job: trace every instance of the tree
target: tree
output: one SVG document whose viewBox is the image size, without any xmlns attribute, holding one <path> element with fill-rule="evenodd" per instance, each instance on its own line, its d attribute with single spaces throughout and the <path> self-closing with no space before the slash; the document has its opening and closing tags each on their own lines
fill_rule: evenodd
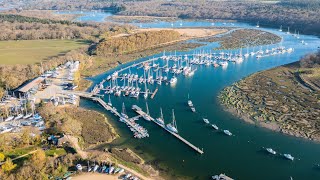
<svg viewBox="0 0 320 180">
<path fill-rule="evenodd" d="M 65 134 L 76 135 L 81 135 L 82 129 L 82 124 L 77 120 L 70 117 L 69 117 L 65 118 L 65 119 L 61 128 L 63 132 L 67 133 Z"/>
<path fill-rule="evenodd" d="M 5 155 L 2 153 L 0 153 L 0 162 L 5 160 Z"/>
<path fill-rule="evenodd" d="M 44 167 L 46 161 L 46 157 L 45 152 L 41 149 L 39 149 L 32 155 L 31 160 L 31 164 L 32 164 L 40 170 Z"/>
<path fill-rule="evenodd" d="M 7 158 L 4 164 L 1 166 L 3 171 L 7 173 L 11 172 L 17 165 L 13 163 L 11 159 L 9 158 Z"/>
<path fill-rule="evenodd" d="M 24 145 L 29 145 L 31 140 L 30 137 L 30 130 L 29 129 L 25 129 L 22 134 L 21 136 L 22 142 Z"/>
</svg>

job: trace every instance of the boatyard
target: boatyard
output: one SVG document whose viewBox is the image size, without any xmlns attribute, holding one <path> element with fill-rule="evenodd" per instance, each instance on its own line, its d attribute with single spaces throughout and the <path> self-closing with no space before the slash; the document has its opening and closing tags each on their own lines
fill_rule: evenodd
<svg viewBox="0 0 320 180">
<path fill-rule="evenodd" d="M 63 65 L 58 66 L 53 70 L 44 72 L 41 76 L 37 77 L 30 81 L 24 84 L 15 91 L 11 93 L 7 92 L 5 97 L 0 104 L 0 108 L 6 112 L 6 117 L 1 117 L 0 122 L 0 133 L 15 132 L 19 132 L 23 127 L 28 126 L 34 127 L 36 133 L 41 132 L 45 129 L 44 119 L 38 114 L 36 109 L 36 105 L 42 102 L 52 102 L 56 106 L 76 105 L 79 101 L 79 97 L 69 93 L 61 94 L 57 94 L 65 89 L 66 90 L 73 90 L 78 87 L 73 84 L 74 78 L 74 74 L 79 68 L 79 61 L 70 61 Z"/>
</svg>

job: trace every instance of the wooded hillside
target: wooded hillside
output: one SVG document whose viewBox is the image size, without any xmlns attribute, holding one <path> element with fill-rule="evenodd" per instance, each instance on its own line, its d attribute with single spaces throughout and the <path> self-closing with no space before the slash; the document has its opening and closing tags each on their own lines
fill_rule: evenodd
<svg viewBox="0 0 320 180">
<path fill-rule="evenodd" d="M 16 15 L 8 15 L 0 14 L 0 24 L 1 28 L 0 35 L 0 40 L 27 40 L 50 39 L 80 39 L 93 40 L 101 34 L 109 30 L 115 26 L 111 24 L 101 24 L 79 23 L 75 23 L 68 21 L 58 21 L 46 19 L 41 19 L 22 16 Z"/>
<path fill-rule="evenodd" d="M 150 31 L 142 32 L 127 36 L 108 38 L 97 45 L 96 51 L 97 55 L 101 55 L 104 56 L 111 53 L 115 53 L 119 54 L 128 53 L 133 51 L 137 51 L 147 49 L 160 44 L 165 43 L 172 41 L 178 40 L 180 38 L 180 34 L 178 32 L 171 30 L 161 30 L 159 31 Z"/>
<path fill-rule="evenodd" d="M 139 1 L 135 0 L 121 0 L 117 1 L 107 0 L 93 0 L 95 1 L 79 0 L 75 4 L 73 0 L 49 0 L 45 1 L 41 0 L 25 0 L 22 5 L 20 0 L 9 0 L 5 3 L 12 3 L 20 4 L 25 9 L 77 10 L 104 10 L 113 9 L 121 15 L 142 16 L 150 16 L 173 17 L 207 19 L 227 19 L 243 21 L 256 23 L 256 22 L 260 21 L 260 25 L 278 27 L 281 25 L 285 28 L 289 25 L 291 30 L 296 29 L 303 33 L 316 34 L 320 34 L 320 0 L 288 0 L 270 1 L 256 0 L 252 1 L 244 0 L 228 0 L 224 1 L 212 0 L 203 0 L 199 1 L 189 0 L 177 0 L 173 1 L 163 0 L 143 0 Z"/>
</svg>

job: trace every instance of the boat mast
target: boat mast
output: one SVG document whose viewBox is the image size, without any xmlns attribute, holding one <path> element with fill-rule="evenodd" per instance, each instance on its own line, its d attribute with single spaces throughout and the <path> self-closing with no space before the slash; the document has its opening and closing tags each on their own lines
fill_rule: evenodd
<svg viewBox="0 0 320 180">
<path fill-rule="evenodd" d="M 111 102 L 110 93 L 109 96 L 109 104 L 113 104 Z"/>
<path fill-rule="evenodd" d="M 147 84 L 146 86 L 146 81 L 144 82 L 145 86 L 145 92 L 148 93 Z"/>
<path fill-rule="evenodd" d="M 162 108 L 160 106 L 160 117 L 163 121 L 164 118 L 163 117 Z"/>
<path fill-rule="evenodd" d="M 34 108 L 35 104 L 34 106 L 34 101 L 30 101 L 32 102 L 31 105 L 31 109 L 33 117 L 35 113 L 34 111 Z"/>
<path fill-rule="evenodd" d="M 172 109 L 172 126 L 177 129 L 176 121 L 175 120 L 174 109 Z"/>
<path fill-rule="evenodd" d="M 122 108 L 122 114 L 126 114 L 125 105 L 123 101 Z"/>
<path fill-rule="evenodd" d="M 25 98 L 24 106 L 25 110 L 25 115 L 29 114 L 28 113 L 27 110 L 27 105 L 26 107 L 27 103 L 27 99 Z"/>
<path fill-rule="evenodd" d="M 147 113 L 149 116 L 149 110 L 147 102 L 146 101 L 146 107 Z"/>
</svg>

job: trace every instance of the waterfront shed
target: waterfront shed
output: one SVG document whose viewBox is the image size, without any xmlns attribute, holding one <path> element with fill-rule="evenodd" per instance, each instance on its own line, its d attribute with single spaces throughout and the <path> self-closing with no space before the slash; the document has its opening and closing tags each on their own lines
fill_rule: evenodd
<svg viewBox="0 0 320 180">
<path fill-rule="evenodd" d="M 44 82 L 45 78 L 43 77 L 38 77 L 24 84 L 15 91 L 22 94 L 27 94 L 29 92 L 33 89 L 39 89 L 37 88 L 41 85 L 40 84 Z"/>
</svg>

